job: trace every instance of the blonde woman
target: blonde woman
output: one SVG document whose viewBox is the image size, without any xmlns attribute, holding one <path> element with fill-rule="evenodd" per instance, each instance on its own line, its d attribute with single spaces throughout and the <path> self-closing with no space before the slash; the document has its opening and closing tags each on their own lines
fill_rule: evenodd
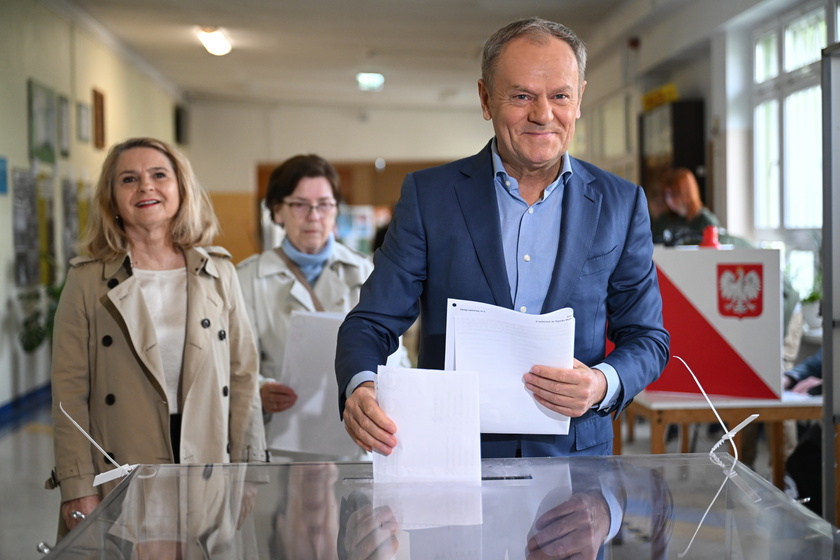
<svg viewBox="0 0 840 560">
<path fill-rule="evenodd" d="M 89 514 L 118 481 L 94 488 L 94 476 L 113 467 L 59 409 L 60 405 L 120 464 L 208 463 L 266 461 L 266 452 L 257 386 L 258 356 L 234 267 L 225 249 L 208 246 L 219 228 L 208 197 L 198 183 L 186 158 L 165 143 L 151 138 L 133 138 L 112 147 L 105 160 L 95 192 L 84 256 L 72 259 L 56 315 L 52 373 L 55 467 L 47 486 L 61 488 L 60 536 L 78 523 L 72 513 Z"/>
</svg>

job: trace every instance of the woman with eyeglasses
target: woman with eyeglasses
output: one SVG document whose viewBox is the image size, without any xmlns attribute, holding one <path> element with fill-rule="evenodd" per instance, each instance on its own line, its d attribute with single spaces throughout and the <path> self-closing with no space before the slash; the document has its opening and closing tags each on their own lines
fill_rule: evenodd
<svg viewBox="0 0 840 560">
<path fill-rule="evenodd" d="M 361 286 L 374 268 L 368 257 L 336 241 L 334 232 L 340 195 L 338 174 L 330 163 L 318 155 L 295 155 L 271 172 L 264 202 L 274 222 L 284 228 L 285 234 L 279 246 L 244 260 L 238 267 L 240 281 L 260 351 L 260 393 L 266 424 L 266 435 L 269 449 L 283 451 L 276 441 L 282 424 L 271 415 L 295 413 L 294 406 L 298 398 L 295 388 L 279 383 L 291 318 L 293 311 L 346 313 L 358 302 Z M 307 458 L 301 452 L 292 456 Z M 338 455 L 336 459 L 349 458 Z"/>
</svg>

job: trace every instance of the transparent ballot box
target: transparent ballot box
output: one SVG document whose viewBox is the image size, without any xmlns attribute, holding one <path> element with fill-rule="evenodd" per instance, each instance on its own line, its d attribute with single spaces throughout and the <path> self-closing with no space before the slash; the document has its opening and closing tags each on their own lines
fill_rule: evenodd
<svg viewBox="0 0 840 560">
<path fill-rule="evenodd" d="M 725 453 L 527 459 L 483 460 L 481 483 L 373 483 L 371 463 L 270 463 L 254 465 L 142 465 L 133 470 L 109 496 L 44 558 L 69 559 L 392 559 L 544 559 L 569 557 L 615 559 L 821 559 L 835 556 L 834 528 Z"/>
</svg>

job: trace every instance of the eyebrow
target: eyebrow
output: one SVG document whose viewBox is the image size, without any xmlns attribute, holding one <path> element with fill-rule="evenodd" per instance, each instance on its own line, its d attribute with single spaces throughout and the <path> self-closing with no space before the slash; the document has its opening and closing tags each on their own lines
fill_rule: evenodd
<svg viewBox="0 0 840 560">
<path fill-rule="evenodd" d="M 164 166 L 158 166 L 156 167 L 152 167 L 147 170 L 154 172 L 159 171 L 171 171 L 171 169 Z M 118 173 L 118 176 L 129 174 L 139 174 L 139 172 L 133 169 L 128 169 Z"/>
<path fill-rule="evenodd" d="M 298 196 L 291 195 L 287 198 L 293 199 L 289 201 L 295 202 L 294 201 L 308 202 L 311 200 Z M 320 197 L 314 200 L 319 201 L 336 201 L 333 195 L 327 195 L 329 196 Z"/>
</svg>

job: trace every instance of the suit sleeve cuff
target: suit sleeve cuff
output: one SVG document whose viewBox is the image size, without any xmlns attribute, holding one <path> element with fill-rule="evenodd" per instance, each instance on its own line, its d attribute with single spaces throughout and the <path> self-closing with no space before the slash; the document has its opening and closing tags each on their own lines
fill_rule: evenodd
<svg viewBox="0 0 840 560">
<path fill-rule="evenodd" d="M 355 389 L 361 384 L 366 382 L 375 380 L 375 376 L 374 372 L 370 371 L 363 371 L 353 376 L 350 381 L 345 391 L 345 398 L 349 398 Z"/>
<path fill-rule="evenodd" d="M 592 407 L 600 411 L 608 411 L 613 407 L 620 392 L 621 384 L 616 370 L 609 364 L 602 362 L 592 368 L 600 370 L 605 375 L 607 386 L 606 395 L 600 404 Z"/>
</svg>

